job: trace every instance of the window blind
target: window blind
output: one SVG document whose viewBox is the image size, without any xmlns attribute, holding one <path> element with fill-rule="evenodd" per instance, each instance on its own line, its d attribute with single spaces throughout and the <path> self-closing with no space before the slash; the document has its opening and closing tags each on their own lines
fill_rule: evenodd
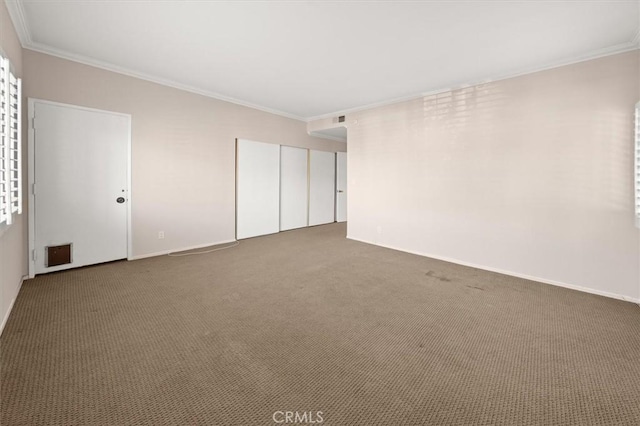
<svg viewBox="0 0 640 426">
<path fill-rule="evenodd" d="M 10 173 L 9 168 L 9 143 L 8 139 L 9 123 L 9 115 L 7 109 L 8 102 L 7 102 L 9 87 L 9 65 L 7 60 L 0 56 L 0 128 L 1 132 L 0 139 L 0 224 L 5 222 L 10 223 L 9 178 Z"/>
<path fill-rule="evenodd" d="M 17 78 L 11 71 L 9 59 L 0 56 L 0 223 L 12 224 L 14 214 L 22 213 L 21 150 L 21 79 Z"/>
<path fill-rule="evenodd" d="M 9 78 L 8 104 L 9 116 L 8 161 L 9 176 L 8 180 L 9 186 L 10 215 L 14 213 L 20 214 L 22 209 L 21 154 L 20 138 L 21 130 L 21 110 L 20 106 L 21 92 L 21 80 L 10 73 Z"/>
</svg>

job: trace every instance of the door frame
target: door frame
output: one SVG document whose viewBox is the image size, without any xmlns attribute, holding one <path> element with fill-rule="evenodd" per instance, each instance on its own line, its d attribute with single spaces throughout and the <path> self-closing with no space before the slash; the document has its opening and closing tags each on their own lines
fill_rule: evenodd
<svg viewBox="0 0 640 426">
<path fill-rule="evenodd" d="M 347 166 L 348 158 L 348 151 L 337 151 L 335 154 L 335 202 L 334 200 L 335 208 L 335 223 L 343 223 L 348 221 L 348 218 L 341 222 L 338 219 L 338 193 L 339 195 L 338 188 L 338 164 L 339 160 L 338 157 L 342 154 L 346 155 L 345 161 L 346 161 L 345 165 L 347 170 L 346 175 L 348 175 L 348 164 Z M 348 178 L 349 177 L 345 176 L 345 180 L 348 187 Z M 347 207 L 345 214 L 347 214 L 348 210 L 348 202 Z"/>
<path fill-rule="evenodd" d="M 102 113 L 125 117 L 127 121 L 128 130 L 127 135 L 127 206 L 127 213 L 126 217 L 127 223 L 127 260 L 132 260 L 133 255 L 132 232 L 132 175 L 131 130 L 132 118 L 130 114 L 116 112 L 51 101 L 35 98 L 28 98 L 28 112 L 27 116 L 28 140 L 27 152 L 28 196 L 28 278 L 35 278 L 35 262 L 33 254 L 35 251 L 35 195 L 33 189 L 35 181 L 35 136 L 34 127 L 35 107 L 37 103 L 76 109 L 85 111 Z"/>
</svg>

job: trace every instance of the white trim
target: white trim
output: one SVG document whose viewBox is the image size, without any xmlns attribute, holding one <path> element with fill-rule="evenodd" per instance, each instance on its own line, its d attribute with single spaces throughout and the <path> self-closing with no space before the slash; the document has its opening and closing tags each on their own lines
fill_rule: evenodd
<svg viewBox="0 0 640 426">
<path fill-rule="evenodd" d="M 128 259 L 131 260 L 137 260 L 154 257 L 160 256 L 167 255 L 171 253 L 175 253 L 208 247 L 236 242 L 236 239 L 230 239 L 217 242 L 202 244 L 186 247 L 150 253 L 133 256 Z"/>
<path fill-rule="evenodd" d="M 33 42 L 23 47 L 26 49 L 46 54 L 52 56 L 86 65 L 135 78 L 184 91 L 230 103 L 262 111 L 268 113 L 299 121 L 306 122 L 305 118 L 290 113 L 244 101 L 215 92 L 180 83 L 176 81 L 132 70 L 128 68 L 121 67 L 81 55 L 71 53 L 42 44 Z"/>
<path fill-rule="evenodd" d="M 35 104 L 37 103 L 58 106 L 86 111 L 95 112 L 125 117 L 128 121 L 127 160 L 127 187 L 126 191 L 127 197 L 127 259 L 131 261 L 133 252 L 132 209 L 132 183 L 131 179 L 132 173 L 132 140 L 131 136 L 132 128 L 132 118 L 130 114 L 98 109 L 33 98 L 28 98 L 28 150 L 27 154 L 28 158 L 28 187 L 27 185 L 29 205 L 28 214 L 28 256 L 28 277 L 31 278 L 35 277 L 35 262 L 32 254 L 35 248 L 35 197 L 33 191 L 33 185 L 35 182 L 35 135 L 33 125 L 33 121 L 35 114 Z"/>
<path fill-rule="evenodd" d="M 306 118 L 307 122 L 329 118 L 336 116 L 345 115 L 399 103 L 413 100 L 428 96 L 455 90 L 508 79 L 574 64 L 640 49 L 640 33 L 638 33 L 632 42 L 628 42 L 595 51 L 591 53 L 574 57 L 566 60 L 554 62 L 543 66 L 527 68 L 514 73 L 502 75 L 494 78 L 490 78 L 467 83 L 462 83 L 455 86 L 435 89 L 430 91 L 413 94 L 360 106 Z"/>
<path fill-rule="evenodd" d="M 323 134 L 316 130 L 308 132 L 309 136 L 321 138 L 335 141 L 345 143 L 347 142 L 347 140 L 339 137 L 328 135 Z"/>
<path fill-rule="evenodd" d="M 102 113 L 113 115 L 122 116 L 120 117 L 130 118 L 132 114 L 125 113 L 109 110 L 100 109 L 78 105 L 64 103 L 37 98 L 28 98 L 28 101 L 32 101 L 35 103 L 39 103 L 62 107 L 75 109 L 83 111 Z"/>
<path fill-rule="evenodd" d="M 140 72 L 101 61 L 82 55 L 75 54 L 40 43 L 34 42 L 31 38 L 30 31 L 25 16 L 23 2 L 16 0 L 5 0 L 10 17 L 13 23 L 23 48 L 94 67 L 140 79 L 162 85 L 235 104 L 296 120 L 306 122 L 305 118 L 297 115 L 241 100 L 214 92 L 187 85 L 168 79 L 153 75 Z"/>
<path fill-rule="evenodd" d="M 625 301 L 640 304 L 640 298 L 634 298 L 620 294 L 603 291 L 581 286 L 519 273 L 498 268 L 489 267 L 459 260 L 452 258 L 403 249 L 389 245 L 381 244 L 352 237 L 347 235 L 347 239 L 385 248 L 430 258 L 460 265 L 497 273 L 556 286 L 607 297 Z"/>
<path fill-rule="evenodd" d="M 133 247 L 132 208 L 133 201 L 132 192 L 132 175 L 133 171 L 132 156 L 132 116 L 128 114 L 124 114 L 128 117 L 128 130 L 127 137 L 128 135 L 127 148 L 127 196 L 126 200 L 127 206 L 127 260 L 131 260 L 133 255 Z"/>
<path fill-rule="evenodd" d="M 13 307 L 21 289 L 23 283 L 28 277 L 26 276 L 22 276 L 18 288 L 11 302 L 7 311 L 4 316 L 0 325 L 0 336 L 1 336 L 4 330 L 4 328 L 12 311 Z"/>
<path fill-rule="evenodd" d="M 30 45 L 32 42 L 30 33 L 31 33 L 25 17 L 24 9 L 21 0 L 4 0 L 10 17 L 20 42 L 23 47 Z"/>
<path fill-rule="evenodd" d="M 27 163 L 27 177 L 28 223 L 28 250 L 27 254 L 28 264 L 28 278 L 35 278 L 35 263 L 33 259 L 33 252 L 35 245 L 35 199 L 33 191 L 33 185 L 35 181 L 35 137 L 33 125 L 33 119 L 35 112 L 35 100 L 28 97 L 27 130 L 28 128 Z"/>
<path fill-rule="evenodd" d="M 436 89 L 364 105 L 352 108 L 305 118 L 298 115 L 251 103 L 210 91 L 183 84 L 175 81 L 117 66 L 82 55 L 75 54 L 40 43 L 35 42 L 31 39 L 30 32 L 25 16 L 24 7 L 21 0 L 5 0 L 9 14 L 23 48 L 110 71 L 208 97 L 300 121 L 307 122 L 361 111 L 416 99 L 426 96 L 475 85 L 507 79 L 608 56 L 633 50 L 640 48 L 640 28 L 633 38 L 628 42 L 597 50 L 590 53 L 576 56 L 565 60 L 553 62 L 546 65 L 523 69 L 517 72 L 475 82 L 459 84 L 453 87 Z"/>
<path fill-rule="evenodd" d="M 22 119 L 23 118 L 22 113 L 23 109 L 22 100 L 23 91 L 22 90 L 22 79 L 16 77 L 17 81 L 17 105 L 18 109 L 17 114 L 18 114 L 17 121 L 17 142 L 19 146 L 17 148 L 17 157 L 19 174 L 18 179 L 18 207 L 17 214 L 22 214 L 24 207 L 23 185 L 24 171 L 22 170 L 23 146 L 23 142 L 22 138 L 23 134 Z"/>
</svg>

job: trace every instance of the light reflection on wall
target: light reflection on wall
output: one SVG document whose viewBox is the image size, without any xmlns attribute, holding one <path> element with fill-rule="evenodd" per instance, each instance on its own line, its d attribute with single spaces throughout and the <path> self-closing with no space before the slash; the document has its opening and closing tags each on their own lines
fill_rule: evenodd
<svg viewBox="0 0 640 426">
<path fill-rule="evenodd" d="M 634 225 L 633 198 L 633 114 L 639 87 L 640 54 L 628 53 L 524 76 L 439 93 L 350 115 L 349 119 L 358 123 L 349 127 L 349 228 L 354 237 L 421 253 L 427 253 L 550 279 L 595 287 L 616 276 L 618 293 L 638 292 L 640 269 L 639 235 Z"/>
</svg>

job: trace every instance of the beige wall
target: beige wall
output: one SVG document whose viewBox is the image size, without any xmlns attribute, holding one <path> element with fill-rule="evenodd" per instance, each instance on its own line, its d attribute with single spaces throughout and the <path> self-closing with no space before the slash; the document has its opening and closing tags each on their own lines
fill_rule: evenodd
<svg viewBox="0 0 640 426">
<path fill-rule="evenodd" d="M 235 239 L 235 139 L 239 138 L 332 151 L 344 150 L 344 144 L 307 136 L 306 123 L 198 95 L 28 50 L 24 50 L 25 96 L 132 114 L 132 193 L 133 255 L 139 256 Z M 165 240 L 157 239 L 158 231 L 165 231 Z"/>
<path fill-rule="evenodd" d="M 633 196 L 633 106 L 639 99 L 640 59 L 638 50 L 626 53 L 351 114 L 348 115 L 349 137 L 348 237 L 380 245 L 584 289 L 593 292 L 640 301 L 640 230 L 634 227 Z"/>
<path fill-rule="evenodd" d="M 15 216 L 15 221 L 11 226 L 0 225 L 0 333 L 4 325 L 11 307 L 17 295 L 22 278 L 27 272 L 27 223 L 26 214 Z M 18 39 L 4 2 L 0 2 L 0 49 L 10 60 L 17 76 L 22 76 L 22 49 Z"/>
</svg>

